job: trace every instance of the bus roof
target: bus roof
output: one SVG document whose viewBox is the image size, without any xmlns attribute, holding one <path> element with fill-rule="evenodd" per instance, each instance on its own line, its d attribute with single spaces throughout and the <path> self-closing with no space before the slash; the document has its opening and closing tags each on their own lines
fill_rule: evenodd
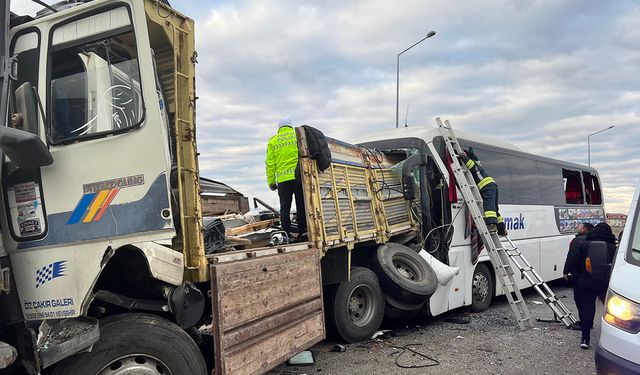
<svg viewBox="0 0 640 375">
<path fill-rule="evenodd" d="M 351 139 L 351 143 L 357 144 L 376 141 L 403 138 L 419 138 L 427 142 L 441 135 L 439 129 L 434 127 L 409 127 L 405 128 L 394 128 L 364 135 L 355 139 Z M 491 145 L 499 148 L 517 151 L 522 151 L 520 148 L 513 144 L 494 138 L 481 135 L 474 133 L 456 130 L 456 137 L 478 143 Z"/>
<path fill-rule="evenodd" d="M 524 151 L 515 145 L 495 138 L 481 135 L 475 133 L 456 130 L 456 135 L 460 140 L 472 142 L 485 145 L 492 149 L 515 155 L 527 155 L 528 158 L 541 161 L 558 164 L 568 168 L 574 168 L 597 173 L 595 169 L 589 166 L 546 157 Z M 416 138 L 428 142 L 441 135 L 439 129 L 435 127 L 413 127 L 409 128 L 394 128 L 364 135 L 350 141 L 352 144 L 358 144 L 396 139 Z"/>
</svg>

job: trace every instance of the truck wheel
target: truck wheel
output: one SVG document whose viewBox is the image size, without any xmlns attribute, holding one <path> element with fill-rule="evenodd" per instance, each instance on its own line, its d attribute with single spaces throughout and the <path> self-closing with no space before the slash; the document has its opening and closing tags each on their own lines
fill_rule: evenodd
<svg viewBox="0 0 640 375">
<path fill-rule="evenodd" d="M 380 280 L 381 285 L 386 294 L 392 297 L 399 302 L 409 304 L 424 304 L 437 288 L 438 284 L 436 274 L 428 263 L 415 251 L 403 245 L 396 243 L 388 243 L 381 246 L 377 249 L 373 264 L 376 272 Z"/>
<path fill-rule="evenodd" d="M 423 308 L 425 304 L 404 304 L 396 300 L 392 297 L 388 295 L 385 295 L 385 317 L 392 320 L 401 321 L 407 321 L 412 320 L 417 318 L 421 315 Z"/>
<path fill-rule="evenodd" d="M 384 297 L 377 276 L 369 269 L 361 267 L 354 267 L 351 271 L 350 281 L 341 283 L 336 286 L 328 287 L 325 296 L 326 301 L 325 310 L 327 325 L 331 333 L 349 343 L 358 342 L 369 338 L 378 330 L 384 314 Z"/>
<path fill-rule="evenodd" d="M 494 282 L 491 274 L 486 264 L 481 263 L 476 266 L 472 280 L 472 297 L 471 310 L 474 312 L 481 312 L 486 310 L 490 306 L 494 293 Z"/>
<path fill-rule="evenodd" d="M 133 374 L 166 375 L 190 374 L 205 375 L 207 371 L 203 358 L 197 346 L 190 336 L 176 325 L 162 318 L 146 314 L 122 314 L 108 317 L 100 321 L 100 339 L 93 347 L 91 352 L 78 354 L 65 360 L 55 368 L 53 375 L 114 375 Z"/>
</svg>

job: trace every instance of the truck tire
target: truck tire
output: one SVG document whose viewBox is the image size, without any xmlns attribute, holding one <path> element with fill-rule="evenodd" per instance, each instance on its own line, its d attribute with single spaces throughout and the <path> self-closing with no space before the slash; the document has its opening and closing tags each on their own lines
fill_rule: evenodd
<svg viewBox="0 0 640 375">
<path fill-rule="evenodd" d="M 392 297 L 388 295 L 385 295 L 385 318 L 397 321 L 408 321 L 416 319 L 420 316 L 425 305 L 424 303 L 418 304 L 404 304 L 396 300 Z"/>
<path fill-rule="evenodd" d="M 486 310 L 490 305 L 495 291 L 493 278 L 488 266 L 484 263 L 479 263 L 476 267 L 472 279 L 472 297 L 471 310 L 474 312 L 481 312 Z"/>
<path fill-rule="evenodd" d="M 403 245 L 396 243 L 388 243 L 378 247 L 373 263 L 373 267 L 380 280 L 381 285 L 386 294 L 392 297 L 400 303 L 411 304 L 424 304 L 437 288 L 438 283 L 436 275 L 430 265 L 415 251 Z"/>
<path fill-rule="evenodd" d="M 55 368 L 53 375 L 103 375 L 137 373 L 162 375 L 167 374 L 184 374 L 205 375 L 207 371 L 202 355 L 196 344 L 189 335 L 175 324 L 165 319 L 153 315 L 131 313 L 111 316 L 100 321 L 100 339 L 93 347 L 92 351 L 76 355 L 65 360 Z"/>
<path fill-rule="evenodd" d="M 353 267 L 351 271 L 350 281 L 327 287 L 325 293 L 325 315 L 328 329 L 331 334 L 349 343 L 354 343 L 368 339 L 378 330 L 384 314 L 384 296 L 380 287 L 378 279 L 374 272 L 366 268 L 360 267 Z"/>
</svg>

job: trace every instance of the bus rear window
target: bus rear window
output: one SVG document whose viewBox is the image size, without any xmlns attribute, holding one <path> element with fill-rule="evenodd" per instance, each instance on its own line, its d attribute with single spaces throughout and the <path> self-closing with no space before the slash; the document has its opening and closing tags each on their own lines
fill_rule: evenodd
<svg viewBox="0 0 640 375">
<path fill-rule="evenodd" d="M 587 204 L 598 205 L 602 204 L 602 194 L 600 186 L 597 175 L 584 171 L 583 174 L 583 181 L 584 183 L 586 200 Z"/>
<path fill-rule="evenodd" d="M 565 199 L 567 204 L 583 204 L 584 202 L 583 194 L 582 189 L 581 174 L 579 171 L 575 171 L 564 169 L 562 169 L 564 183 Z"/>
</svg>

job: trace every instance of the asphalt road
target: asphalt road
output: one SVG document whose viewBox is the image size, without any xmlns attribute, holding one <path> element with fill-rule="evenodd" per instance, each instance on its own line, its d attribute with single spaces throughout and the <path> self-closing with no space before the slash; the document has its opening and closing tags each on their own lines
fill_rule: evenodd
<svg viewBox="0 0 640 375">
<path fill-rule="evenodd" d="M 567 330 L 563 324 L 536 322 L 533 328 L 521 332 L 517 326 L 505 297 L 498 297 L 486 312 L 474 314 L 465 307 L 431 319 L 420 319 L 411 323 L 384 322 L 382 328 L 392 330 L 376 340 L 355 344 L 346 345 L 346 351 L 340 353 L 330 351 L 336 342 L 328 339 L 312 348 L 316 362 L 314 366 L 295 367 L 284 364 L 268 373 L 273 375 L 308 374 L 338 375 L 345 374 L 553 374 L 595 374 L 594 353 L 600 332 L 602 305 L 598 302 L 595 326 L 592 332 L 591 348 L 587 350 L 579 349 L 580 331 Z M 553 313 L 547 305 L 533 303 L 543 301 L 534 290 L 525 290 L 523 294 L 533 319 L 552 319 Z M 571 288 L 562 283 L 552 283 L 551 287 L 572 312 L 576 313 Z M 404 349 L 404 346 L 437 360 L 438 364 L 430 367 L 404 368 L 400 366 L 422 366 L 436 363 L 422 356 Z"/>
</svg>

